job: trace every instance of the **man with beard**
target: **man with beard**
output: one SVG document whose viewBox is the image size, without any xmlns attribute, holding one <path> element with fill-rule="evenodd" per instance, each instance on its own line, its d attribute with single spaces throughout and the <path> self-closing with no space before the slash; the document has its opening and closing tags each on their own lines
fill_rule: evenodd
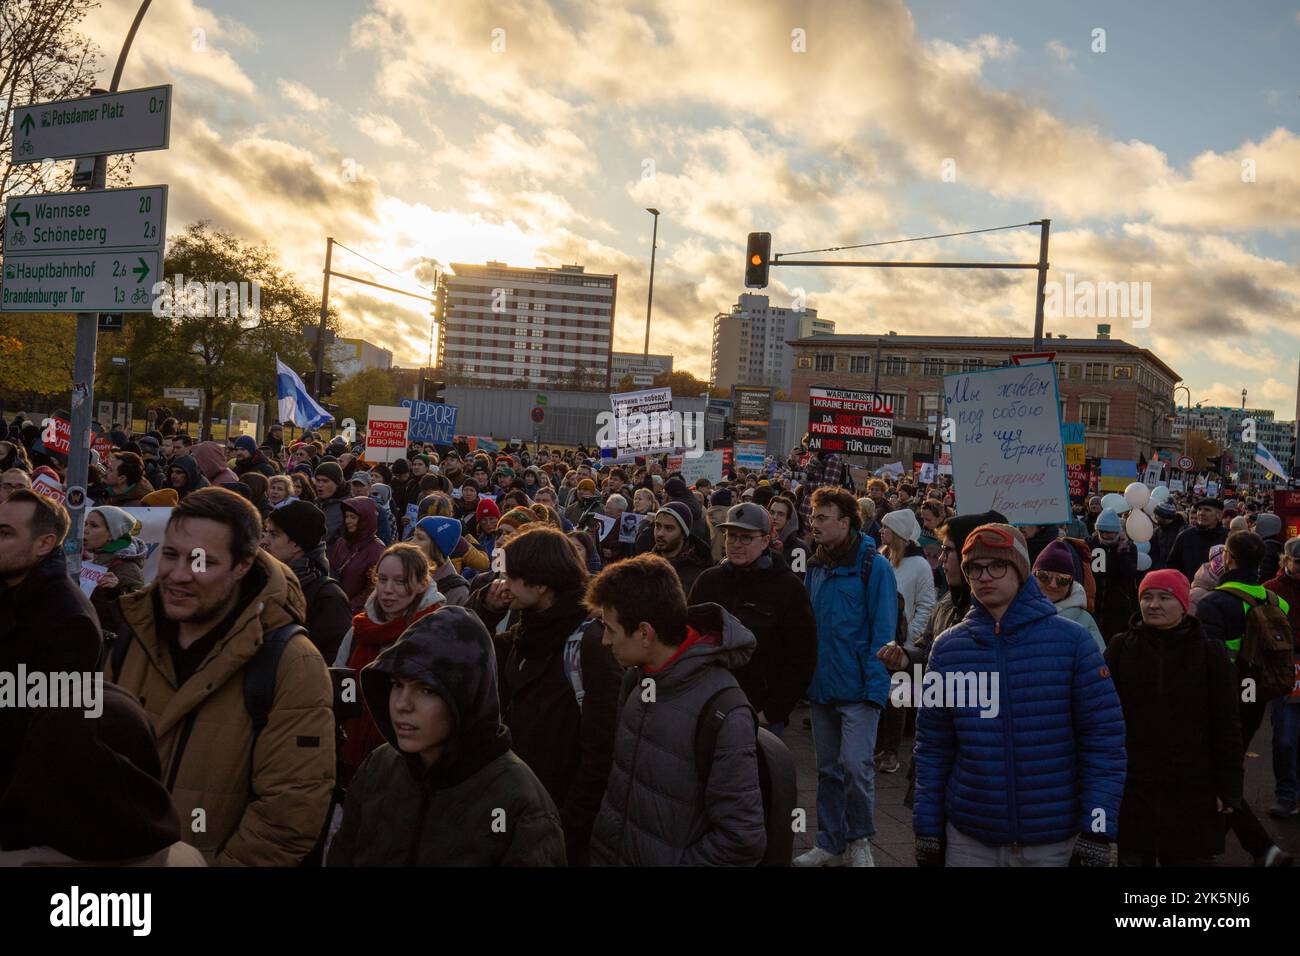
<svg viewBox="0 0 1300 956">
<path fill-rule="evenodd" d="M 205 828 L 184 827 L 185 839 L 217 865 L 297 866 L 312 849 L 321 833 L 335 780 L 333 693 L 325 662 L 305 634 L 292 628 L 307 619 L 302 593 L 283 564 L 258 549 L 262 526 L 257 510 L 246 500 L 225 489 L 209 488 L 190 493 L 174 510 L 167 524 L 156 581 L 119 601 L 128 630 L 114 645 L 105 676 L 139 699 L 157 728 L 157 742 L 167 784 L 182 820 L 204 820 Z M 278 652 L 263 726 L 258 728 L 245 697 L 245 671 L 273 648 Z"/>
<path fill-rule="evenodd" d="M 276 468 L 259 449 L 254 438 L 247 435 L 240 435 L 234 442 L 235 473 L 241 477 L 248 472 L 255 471 L 260 473 L 269 478 L 278 473 Z"/>
<path fill-rule="evenodd" d="M 653 553 L 665 559 L 673 568 L 682 584 L 683 592 L 688 595 L 701 573 L 713 565 L 712 554 L 709 544 L 691 533 L 692 514 L 683 501 L 670 501 L 656 512 L 652 525 L 654 537 Z"/>
</svg>

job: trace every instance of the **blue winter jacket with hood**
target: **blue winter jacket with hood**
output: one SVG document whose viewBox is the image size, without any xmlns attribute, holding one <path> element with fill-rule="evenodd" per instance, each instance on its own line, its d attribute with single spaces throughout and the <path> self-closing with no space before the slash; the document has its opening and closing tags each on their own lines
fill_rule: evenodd
<svg viewBox="0 0 1300 956">
<path fill-rule="evenodd" d="M 1120 702 L 1101 653 L 1087 629 L 1059 615 L 1031 576 L 998 622 L 976 601 L 963 620 L 936 637 L 926 681 L 970 675 L 996 691 L 985 717 L 977 700 L 964 707 L 922 706 L 919 710 L 915 753 L 916 779 L 914 830 L 917 835 L 942 835 L 947 821 L 966 835 L 990 846 L 1035 845 L 1062 841 L 1081 833 L 1115 840 L 1126 773 L 1125 727 Z"/>
<path fill-rule="evenodd" d="M 815 558 L 809 563 L 805 580 L 817 622 L 817 662 L 807 699 L 818 704 L 872 703 L 883 708 L 887 701 L 890 684 L 888 672 L 876 655 L 883 646 L 894 639 L 898 610 L 898 594 L 895 574 L 888 560 L 878 553 L 872 538 L 859 533 L 857 548 L 846 563 L 831 568 L 822 564 Z M 862 567 L 868 561 L 872 562 L 868 594 L 862 580 Z"/>
</svg>

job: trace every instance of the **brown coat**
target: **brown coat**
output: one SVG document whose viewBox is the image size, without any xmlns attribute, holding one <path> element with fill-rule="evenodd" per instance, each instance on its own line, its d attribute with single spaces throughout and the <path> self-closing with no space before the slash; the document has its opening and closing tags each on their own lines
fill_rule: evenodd
<svg viewBox="0 0 1300 956">
<path fill-rule="evenodd" d="M 216 865 L 294 866 L 313 848 L 321 832 L 335 779 L 334 726 L 331 685 L 325 662 L 306 636 L 292 638 L 280 657 L 270 718 L 253 747 L 253 726 L 244 700 L 243 670 L 260 646 L 264 632 L 305 618 L 305 603 L 296 579 L 278 562 L 259 551 L 249 575 L 258 575 L 265 583 L 242 609 L 229 630 L 185 684 L 177 689 L 171 654 L 155 631 L 153 598 L 157 582 L 121 598 L 122 614 L 135 633 L 118 673 L 105 675 L 137 697 L 154 722 L 165 780 L 179 814 L 185 838 Z M 205 826 L 201 832 L 193 832 L 201 819 Z"/>
</svg>

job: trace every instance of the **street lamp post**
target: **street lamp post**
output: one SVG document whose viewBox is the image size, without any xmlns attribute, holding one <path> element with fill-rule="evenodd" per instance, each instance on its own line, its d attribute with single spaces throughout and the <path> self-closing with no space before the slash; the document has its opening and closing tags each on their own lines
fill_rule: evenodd
<svg viewBox="0 0 1300 956">
<path fill-rule="evenodd" d="M 1187 403 L 1185 407 L 1190 415 L 1190 412 L 1192 403 L 1190 395 L 1190 389 L 1184 385 L 1179 385 L 1174 388 L 1175 396 L 1179 389 L 1187 393 Z M 1188 429 L 1186 423 L 1184 427 L 1183 457 L 1187 457 L 1187 445 L 1188 447 L 1187 437 Z M 1177 416 L 1176 407 L 1176 399 L 1175 402 L 1175 416 Z"/>
<path fill-rule="evenodd" d="M 648 366 L 649 345 L 651 314 L 652 305 L 656 247 L 657 243 L 657 222 L 661 211 L 652 207 L 647 207 L 646 211 L 653 215 L 652 250 L 648 288 L 646 330 L 644 349 L 644 361 Z"/>
</svg>

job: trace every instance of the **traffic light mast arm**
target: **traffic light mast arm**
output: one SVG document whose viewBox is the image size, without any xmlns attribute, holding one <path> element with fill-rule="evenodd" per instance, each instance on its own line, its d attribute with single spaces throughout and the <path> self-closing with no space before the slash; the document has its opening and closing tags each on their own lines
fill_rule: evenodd
<svg viewBox="0 0 1300 956">
<path fill-rule="evenodd" d="M 864 244 L 850 247 L 836 247 L 797 253 L 770 255 L 771 233 L 749 233 L 746 254 L 746 286 L 750 288 L 766 288 L 769 268 L 777 266 L 906 268 L 975 269 L 1013 269 L 1036 270 L 1038 274 L 1035 314 L 1034 351 L 1041 351 L 1044 325 L 1044 309 L 1046 277 L 1049 266 L 1047 255 L 1051 219 L 1044 219 L 1028 223 L 942 235 Z M 1040 258 L 1034 263 L 962 262 L 875 260 L 822 260 L 792 259 L 788 256 L 892 244 L 1032 226 L 1040 226 Z"/>
</svg>

